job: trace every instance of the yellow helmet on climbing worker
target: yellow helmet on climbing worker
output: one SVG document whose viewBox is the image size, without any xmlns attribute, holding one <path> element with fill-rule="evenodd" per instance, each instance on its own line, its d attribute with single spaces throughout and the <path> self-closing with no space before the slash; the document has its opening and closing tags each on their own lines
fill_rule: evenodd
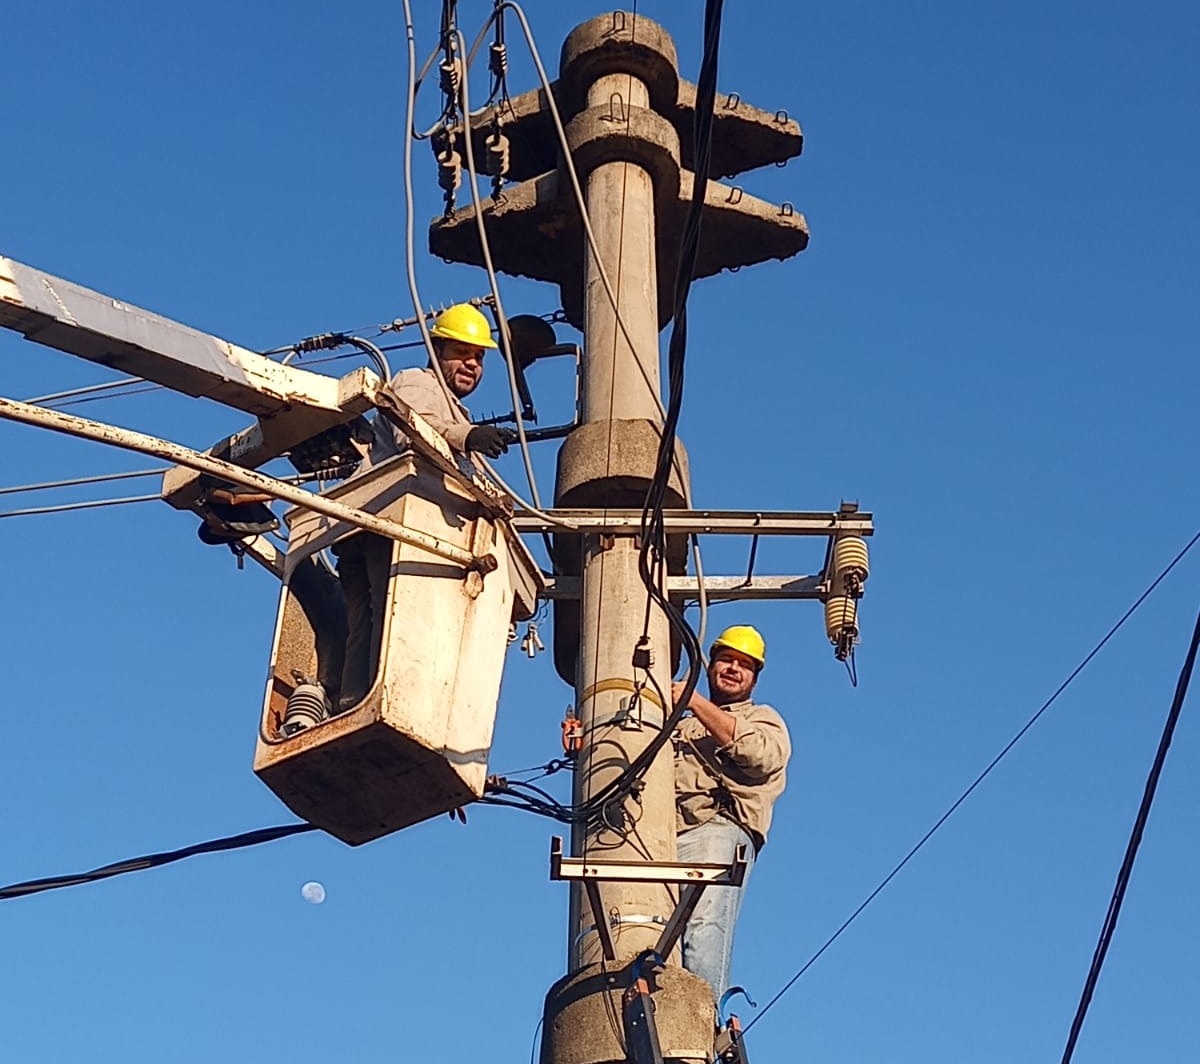
<svg viewBox="0 0 1200 1064">
<path fill-rule="evenodd" d="M 765 666 L 765 641 L 760 633 L 752 626 L 739 625 L 726 628 L 713 642 L 709 652 L 710 659 L 721 648 L 727 648 L 738 652 L 753 660 L 760 671 Z"/>
<path fill-rule="evenodd" d="M 430 332 L 431 336 L 438 339 L 453 340 L 483 348 L 496 349 L 498 345 L 492 338 L 490 326 L 486 317 L 477 309 L 469 303 L 460 303 L 451 306 L 438 315 Z"/>
</svg>

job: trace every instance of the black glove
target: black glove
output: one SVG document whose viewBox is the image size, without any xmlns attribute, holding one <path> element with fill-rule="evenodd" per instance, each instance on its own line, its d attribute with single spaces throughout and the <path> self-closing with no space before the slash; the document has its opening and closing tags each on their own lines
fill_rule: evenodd
<svg viewBox="0 0 1200 1064">
<path fill-rule="evenodd" d="M 466 450 L 478 452 L 489 458 L 497 458 L 507 451 L 509 445 L 518 438 L 517 433 L 512 430 L 490 425 L 480 425 L 472 428 L 468 433 L 465 440 Z"/>
</svg>

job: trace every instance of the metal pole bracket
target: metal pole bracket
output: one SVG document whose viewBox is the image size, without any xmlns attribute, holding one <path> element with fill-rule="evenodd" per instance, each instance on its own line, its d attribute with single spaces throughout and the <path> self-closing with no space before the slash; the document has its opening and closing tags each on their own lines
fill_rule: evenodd
<svg viewBox="0 0 1200 1064">
<path fill-rule="evenodd" d="M 564 856 L 562 838 L 555 835 L 552 839 L 550 878 L 554 880 L 577 880 L 583 883 L 589 901 L 605 959 L 615 961 L 615 946 L 607 915 L 603 908 L 598 885 L 601 881 L 616 882 L 647 882 L 681 886 L 680 897 L 654 948 L 654 952 L 664 958 L 671 952 L 694 910 L 704 889 L 710 885 L 741 887 L 749 869 L 744 846 L 738 847 L 732 864 L 672 862 L 626 862 L 610 860 L 589 860 Z"/>
</svg>

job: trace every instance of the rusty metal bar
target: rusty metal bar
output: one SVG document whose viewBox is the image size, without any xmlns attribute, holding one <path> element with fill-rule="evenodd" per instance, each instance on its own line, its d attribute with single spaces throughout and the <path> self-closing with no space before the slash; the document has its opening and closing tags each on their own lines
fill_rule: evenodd
<svg viewBox="0 0 1200 1064">
<path fill-rule="evenodd" d="M 143 453 L 217 477 L 228 482 L 255 489 L 282 501 L 311 510 L 339 522 L 420 548 L 471 570 L 491 571 L 497 565 L 493 555 L 477 556 L 441 539 L 306 491 L 268 476 L 161 439 L 126 429 L 0 397 L 0 417 L 25 424 Z"/>
</svg>

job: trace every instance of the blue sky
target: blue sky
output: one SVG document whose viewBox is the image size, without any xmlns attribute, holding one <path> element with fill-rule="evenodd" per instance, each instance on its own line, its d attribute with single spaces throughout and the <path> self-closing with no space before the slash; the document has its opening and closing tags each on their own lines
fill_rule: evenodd
<svg viewBox="0 0 1200 1064">
<path fill-rule="evenodd" d="M 696 283 L 682 433 L 700 507 L 825 510 L 854 497 L 877 516 L 857 690 L 831 658 L 814 605 L 720 606 L 710 622 L 758 624 L 771 658 L 758 692 L 789 719 L 797 755 L 740 923 L 734 975 L 762 1003 L 796 971 L 1006 742 L 1200 525 L 1194 494 L 1199 164 L 1194 140 L 1200 13 L 1186 3 L 872 3 L 727 3 L 719 88 L 798 117 L 807 135 L 802 159 L 738 179 L 748 191 L 806 213 L 813 241 L 801 257 Z M 256 349 L 410 314 L 403 264 L 404 38 L 400 3 L 97 5 L 45 1 L 4 14 L 1 253 Z M 439 819 L 355 850 L 313 835 L 0 906 L 0 1028 L 12 1059 L 125 1061 L 466 1059 L 527 1060 L 545 989 L 564 971 L 566 887 L 547 881 L 550 823 L 505 810 L 473 809 L 467 828 Z M 751 1034 L 756 1060 L 1058 1060 L 1188 640 L 1200 562 L 1190 556 L 949 824 Z M 151 504 L 0 522 L 5 557 L 5 741 L 0 745 L 1 881 L 72 871 L 291 819 L 249 769 L 277 596 L 270 579 L 199 543 L 189 517 Z M 1076 1061 L 1191 1060 L 1198 1040 L 1195 881 L 1200 735 L 1186 709 Z M 513 651 L 506 668 L 492 766 L 502 772 L 551 759 L 569 692 L 544 656 L 531 663 Z M 158 391 L 76 410 L 202 448 L 245 423 L 245 415 Z M 2 424 L 8 485 L 148 467 L 146 459 Z M 0 393 L 20 399 L 110 379 L 105 370 L 0 334 Z M 686 78 L 698 72 L 701 5 L 646 1 L 638 9 L 674 34 Z M 526 8 L 551 71 L 563 36 L 597 8 L 531 0 Z M 419 279 L 427 303 L 485 293 L 483 274 L 420 256 Z M 569 381 L 554 367 L 535 367 L 531 383 L 547 423 L 569 412 Z M 805 543 L 764 547 L 759 571 L 812 572 L 821 552 Z M 506 280 L 509 313 L 554 311 L 556 289 Z M 418 243 L 439 205 L 432 160 L 417 150 Z M 739 573 L 745 545 L 706 543 L 709 573 Z M 434 46 L 439 6 L 416 0 L 419 52 Z M 499 373 L 471 401 L 482 414 L 508 408 Z M 512 27 L 512 90 L 535 83 Z M 553 493 L 553 445 L 536 456 L 543 495 Z M 491 4 L 460 3 L 460 21 L 473 33 Z M 5 508 L 88 497 L 83 493 L 2 499 Z M 299 890 L 310 879 L 326 885 L 325 904 L 307 905 Z M 95 489 L 92 498 L 153 491 L 135 482 Z"/>
</svg>

